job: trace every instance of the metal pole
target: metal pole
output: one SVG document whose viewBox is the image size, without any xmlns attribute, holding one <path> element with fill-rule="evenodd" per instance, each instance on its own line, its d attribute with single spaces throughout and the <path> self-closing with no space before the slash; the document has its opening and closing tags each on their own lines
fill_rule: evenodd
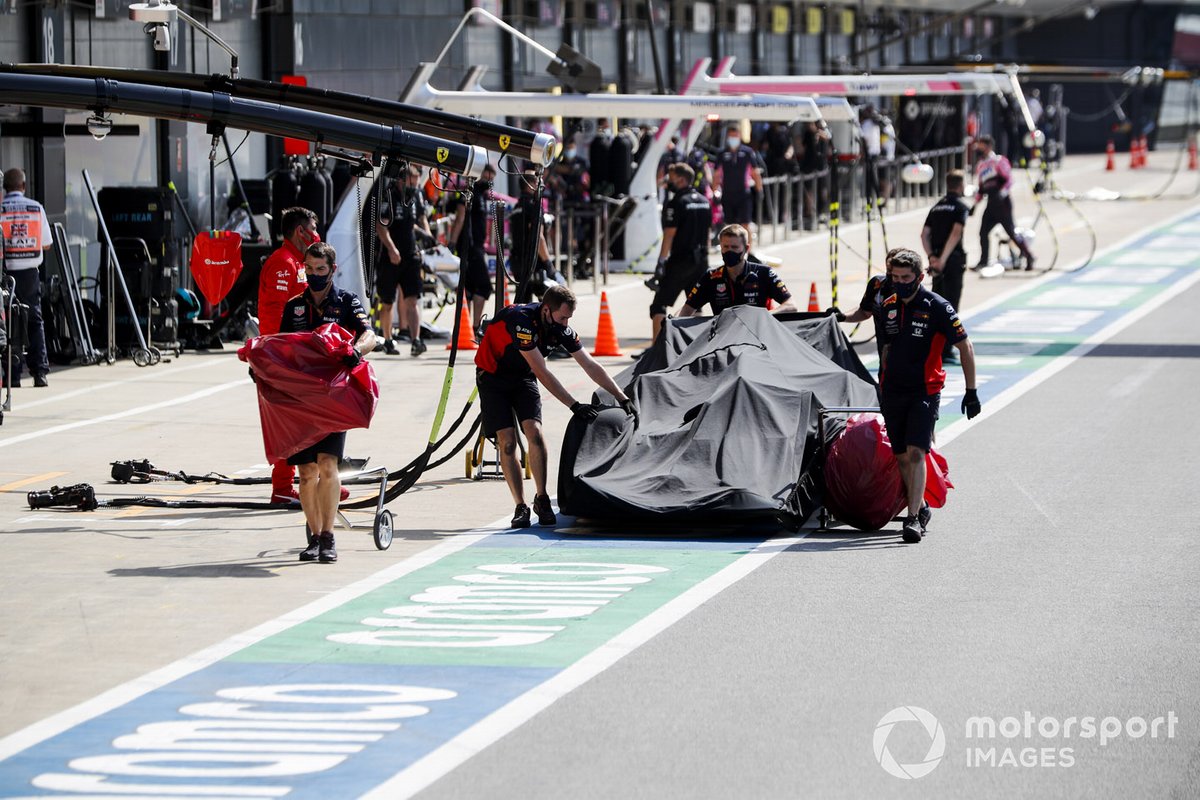
<svg viewBox="0 0 1200 800">
<path fill-rule="evenodd" d="M 574 210 L 568 207 L 567 212 L 567 244 L 566 277 L 568 286 L 573 288 L 574 278 Z"/>
</svg>

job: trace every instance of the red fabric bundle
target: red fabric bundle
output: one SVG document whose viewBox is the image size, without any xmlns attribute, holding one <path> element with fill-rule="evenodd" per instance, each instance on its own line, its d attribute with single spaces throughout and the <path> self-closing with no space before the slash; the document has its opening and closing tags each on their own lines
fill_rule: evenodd
<svg viewBox="0 0 1200 800">
<path fill-rule="evenodd" d="M 190 263 L 190 270 L 197 287 L 209 303 L 215 306 L 223 300 L 234 284 L 242 268 L 241 251 L 242 240 L 240 235 L 234 232 L 218 231 L 205 231 L 199 233 L 194 240 Z"/>
<path fill-rule="evenodd" d="M 340 360 L 351 353 L 356 337 L 338 325 L 330 323 L 310 332 L 269 335 L 250 339 L 238 352 L 238 357 L 251 365 L 257 386 L 265 450 L 268 462 L 273 463 L 312 445 L 330 433 L 368 427 L 378 404 L 379 388 L 372 367 L 364 360 L 351 370 Z"/>
<path fill-rule="evenodd" d="M 843 432 L 829 449 L 825 464 L 825 506 L 833 517 L 861 530 L 877 530 L 883 527 L 906 507 L 904 488 L 897 462 L 881 420 L 876 415 L 860 415 L 849 419 Z M 932 451 L 926 457 L 927 478 L 924 499 L 932 507 L 942 507 L 953 484 L 949 481 L 947 460 L 939 453 Z"/>
</svg>

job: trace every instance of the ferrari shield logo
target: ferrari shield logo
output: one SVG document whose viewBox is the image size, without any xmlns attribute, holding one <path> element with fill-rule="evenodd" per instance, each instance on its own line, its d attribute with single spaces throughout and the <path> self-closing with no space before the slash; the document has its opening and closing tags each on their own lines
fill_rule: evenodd
<svg viewBox="0 0 1200 800">
<path fill-rule="evenodd" d="M 449 155 L 449 150 L 445 147 L 438 147 L 436 153 L 438 163 L 444 163 L 447 159 Z"/>
<path fill-rule="evenodd" d="M 511 137 L 508 135 L 500 135 L 499 138 L 499 145 L 501 150 L 507 150 L 511 142 Z"/>
</svg>

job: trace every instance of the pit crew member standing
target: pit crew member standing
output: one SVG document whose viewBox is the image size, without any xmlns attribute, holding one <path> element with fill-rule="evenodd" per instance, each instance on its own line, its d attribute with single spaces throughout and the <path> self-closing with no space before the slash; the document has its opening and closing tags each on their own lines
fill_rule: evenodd
<svg viewBox="0 0 1200 800">
<path fill-rule="evenodd" d="M 318 242 L 308 247 L 303 257 L 308 289 L 284 305 L 280 333 L 312 331 L 327 323 L 335 323 L 356 336 L 353 353 L 345 358 L 347 367 L 357 366 L 364 354 L 372 352 L 376 343 L 376 336 L 361 301 L 356 295 L 333 286 L 333 273 L 337 270 L 336 251 L 328 243 Z M 346 436 L 344 431 L 330 434 L 313 445 L 290 456 L 286 463 L 299 467 L 300 476 L 300 501 L 309 529 L 316 537 L 300 555 L 300 561 L 335 562 L 337 555 L 332 529 L 341 493 L 339 463 L 343 455 Z"/>
<path fill-rule="evenodd" d="M 503 473 L 515 504 L 512 527 L 528 527 L 531 522 L 531 509 L 524 501 L 523 474 L 518 458 L 514 416 L 526 438 L 529 462 L 535 486 L 534 509 L 541 525 L 554 525 L 556 519 L 547 491 L 547 450 L 541 428 L 541 399 L 537 381 L 577 416 L 589 421 L 598 415 L 599 408 L 577 401 L 548 369 L 545 357 L 554 347 L 561 346 L 572 355 L 591 379 L 617 399 L 622 409 L 637 420 L 633 405 L 603 368 L 583 350 L 577 334 L 567 325 L 576 307 L 576 297 L 566 286 L 554 285 L 547 288 L 541 303 L 506 306 L 488 326 L 475 359 L 484 436 L 495 437 Z"/>
<path fill-rule="evenodd" d="M 411 340 L 410 355 L 416 357 L 428 349 L 421 337 L 421 318 L 419 304 L 423 286 L 422 261 L 417 241 L 417 230 L 421 231 L 428 240 L 433 240 L 426 214 L 424 200 L 419 189 L 421 173 L 420 166 L 409 165 L 402 176 L 395 181 L 387 200 L 381 209 L 376 232 L 383 247 L 377 268 L 376 293 L 380 302 L 379 324 L 383 335 L 385 352 L 394 356 L 398 351 L 392 337 L 392 307 L 399 291 L 400 301 L 403 305 L 402 323 L 406 321 Z"/>
<path fill-rule="evenodd" d="M 1026 258 L 1026 270 L 1032 270 L 1035 258 L 1027 243 L 1015 230 L 1011 197 L 1012 181 L 1012 168 L 1008 159 L 994 151 L 994 139 L 989 135 L 983 135 L 975 142 L 976 165 L 975 172 L 979 193 L 970 213 L 974 213 L 982 198 L 986 198 L 987 204 L 982 219 L 979 233 L 981 253 L 977 268 L 987 266 L 989 255 L 989 234 L 998 223 Z"/>
<path fill-rule="evenodd" d="M 702 275 L 689 292 L 679 316 L 689 317 L 697 313 L 707 304 L 712 307 L 713 316 L 734 305 L 750 305 L 765 308 L 769 299 L 781 304 L 774 313 L 795 312 L 790 292 L 774 270 L 763 264 L 748 260 L 747 233 L 741 225 L 727 225 L 720 231 L 719 240 L 723 265 Z"/>
<path fill-rule="evenodd" d="M 962 170 L 952 170 L 945 176 L 946 195 L 937 202 L 928 213 L 921 235 L 922 242 L 928 258 L 929 272 L 933 276 L 932 287 L 933 292 L 944 298 L 956 311 L 960 310 L 964 276 L 967 256 L 962 244 L 962 237 L 970 210 L 962 200 L 965 179 Z M 947 342 L 942 361 L 951 362 L 956 360 L 951 342 Z"/>
<path fill-rule="evenodd" d="M 281 230 L 284 237 L 283 244 L 266 259 L 260 272 L 257 305 L 260 335 L 272 335 L 280 332 L 280 323 L 284 307 L 288 301 L 302 292 L 307 287 L 303 255 L 308 246 L 319 241 L 316 213 L 302 207 L 284 209 L 281 220 Z M 284 460 L 273 465 L 271 503 L 291 503 L 299 500 L 299 495 L 293 485 L 296 470 Z"/>
<path fill-rule="evenodd" d="M 966 388 L 961 410 L 970 420 L 982 410 L 975 386 L 976 377 L 973 347 L 953 307 L 940 296 L 922 287 L 922 262 L 917 252 L 904 248 L 895 248 L 887 254 L 888 281 L 881 307 L 881 411 L 891 444 L 898 461 L 907 496 L 908 514 L 903 525 L 902 539 L 908 543 L 921 542 L 931 514 L 923 502 L 926 480 L 926 456 L 932 444 L 934 426 L 939 415 L 940 395 L 945 379 L 941 353 L 947 341 L 959 349 Z"/>
<path fill-rule="evenodd" d="M 718 163 L 716 183 L 721 188 L 721 202 L 724 223 L 747 226 L 751 223 L 753 214 L 753 196 L 750 190 L 752 185 L 760 194 L 763 190 L 761 162 L 754 149 L 743 143 L 739 125 L 732 124 L 726 127 L 726 148 L 721 152 Z"/>
<path fill-rule="evenodd" d="M 44 254 L 52 245 L 51 228 L 43 207 L 39 202 L 26 196 L 26 174 L 19 168 L 12 168 L 4 172 L 3 179 L 4 196 L 0 208 L 0 226 L 3 232 L 3 270 L 14 279 L 16 298 L 28 306 L 28 350 L 25 360 L 34 379 L 34 387 L 47 387 L 49 366 L 43 319 L 40 267 L 44 260 Z M 18 358 L 12 365 L 13 374 L 5 376 L 14 388 L 21 385 L 22 363 Z"/>
<path fill-rule="evenodd" d="M 487 225 L 491 201 L 490 196 L 496 172 L 494 167 L 488 163 L 482 170 L 481 178 L 475 182 L 469 208 L 465 202 L 465 193 L 461 193 L 451 201 L 454 217 L 449 236 L 451 242 L 455 243 L 457 252 L 465 268 L 462 272 L 466 294 L 471 303 L 473 329 L 478 332 L 487 300 L 492 296 L 493 288 L 488 271 L 485 248 L 487 240 Z"/>
<path fill-rule="evenodd" d="M 711 203 L 694 186 L 695 172 L 688 164 L 676 163 L 668 168 L 668 187 L 673 194 L 664 206 L 662 216 L 663 238 L 655 276 L 647 285 L 656 290 L 650 308 L 652 323 L 652 341 L 657 338 L 668 309 L 672 307 L 681 293 L 685 293 L 706 273 L 712 216 Z"/>
</svg>

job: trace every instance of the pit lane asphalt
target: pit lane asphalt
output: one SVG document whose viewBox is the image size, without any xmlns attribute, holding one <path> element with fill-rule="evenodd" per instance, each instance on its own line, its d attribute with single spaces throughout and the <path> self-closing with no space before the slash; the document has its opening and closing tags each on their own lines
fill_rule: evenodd
<svg viewBox="0 0 1200 800">
<path fill-rule="evenodd" d="M 1166 685 L 1159 703 L 1194 721 L 1196 710 L 1168 688 L 1196 683 L 1175 642 L 1196 641 L 1185 612 L 1195 610 L 1195 584 L 1167 572 L 1189 562 L 1169 545 L 1188 523 L 1182 502 L 1143 502 L 1121 477 L 1142 456 L 1149 475 L 1169 465 L 1167 486 L 1184 484 L 1196 459 L 1179 449 L 1196 431 L 1171 429 L 1186 394 L 1155 389 L 1170 376 L 1200 386 L 1189 358 L 1172 358 L 1129 395 L 1129 402 L 1167 404 L 1121 417 L 1113 426 L 1129 435 L 1110 450 L 1080 449 L 1105 428 L 1084 428 L 1074 437 L 1055 438 L 1085 413 L 1056 414 L 1054 403 L 1076 370 L 1099 369 L 1098 387 L 1155 358 L 1091 358 L 1075 365 L 947 449 L 964 480 L 929 540 L 911 553 L 834 543 L 824 550 L 811 538 L 744 584 L 737 585 L 595 681 L 598 687 L 686 629 L 687 662 L 707 665 L 683 678 L 650 667 L 641 671 L 641 707 L 609 694 L 558 743 L 576 741 L 599 786 L 630 785 L 630 795 L 719 796 L 720 773 L 744 781 L 782 770 L 783 780 L 733 795 L 808 794 L 786 777 L 802 775 L 816 794 L 855 794 L 854 773 L 863 766 L 862 789 L 897 790 L 872 759 L 870 734 L 882 711 L 907 703 L 929 708 L 947 724 L 972 713 L 1001 715 L 1046 698 L 1056 715 L 1150 714 L 1131 692 L 1140 682 Z M 240 364 L 228 353 L 198 354 L 142 371 L 129 364 L 55 371 L 50 390 L 18 389 L 0 439 L 5 454 L 1 535 L 8 568 L 0 611 L 0 734 L 7 734 L 426 549 L 430 544 L 493 520 L 511 505 L 500 481 L 466 482 L 456 458 L 391 507 L 397 514 L 398 540 L 386 554 L 376 552 L 367 532 L 339 533 L 342 561 L 334 567 L 295 564 L 302 526 L 298 513 L 142 510 L 30 514 L 23 493 L 55 483 L 92 482 L 107 495 L 154 493 L 263 497 L 266 489 L 239 492 L 165 485 L 139 489 L 105 486 L 110 459 L 146 457 L 171 470 L 239 472 L 262 463 L 253 392 Z M 418 452 L 426 439 L 443 365 L 440 359 L 376 358 L 385 400 L 371 432 L 351 434 L 350 452 L 396 468 Z M 721 760 L 706 747 L 708 783 L 677 783 L 693 745 L 661 734 L 633 735 L 647 719 L 678 720 L 679 708 L 662 684 L 675 682 L 689 702 L 728 713 L 680 724 L 685 740 L 707 737 L 725 746 Z M 1186 199 L 1084 206 L 1106 245 L 1195 204 Z M 1085 597 L 1112 598 L 1102 613 L 1076 614 L 1070 638 L 1050 625 L 1031 588 L 1064 600 L 1052 578 L 1077 584 L 1081 575 L 1105 579 Z M 784 275 L 801 300 L 809 280 L 827 281 L 825 236 L 768 249 L 784 259 Z M 1104 184 L 1150 191 L 1162 182 L 1166 169 L 1104 174 L 1096 159 L 1072 160 L 1060 181 L 1069 189 Z M 1010 597 L 1006 619 L 977 618 L 969 642 L 990 655 L 981 659 L 955 649 L 953 603 L 974 596 Z M 638 349 L 648 297 L 638 278 L 613 278 L 614 316 L 626 350 Z M 531 769 L 548 781 L 529 796 L 565 796 L 575 762 L 533 759 L 546 767 L 532 769 L 528 752 L 505 766 L 508 781 Z M 1007 544 L 1035 519 L 1017 487 L 1024 486 L 1072 532 Z M 1092 510 L 1071 507 L 1045 473 L 1053 463 L 1060 478 L 1096 474 Z M 1152 327 L 1132 344 L 1156 342 L 1190 316 L 1178 300 L 1122 336 Z M 593 689 L 590 684 L 493 749 L 497 751 L 543 730 Z M 1130 592 L 1112 558 L 1121 544 L 1159 562 L 1129 561 L 1151 594 Z M 888 220 L 892 243 L 913 244 L 924 211 L 910 211 Z M 968 280 L 966 309 L 1020 283 L 1016 276 L 988 282 Z M 747 661 L 727 642 L 772 641 L 760 658 L 769 667 L 740 680 Z M 433 795 L 474 774 L 477 788 L 502 785 L 469 763 L 432 789 Z M 1158 597 L 1175 629 L 1164 650 L 1153 650 Z M 584 337 L 594 334 L 598 297 L 583 294 L 577 316 Z M 1099 702 L 1114 682 L 1098 678 L 1124 670 L 1132 685 L 1110 705 Z M 547 402 L 548 440 L 558 442 L 567 412 Z M 553 367 L 581 397 L 589 390 L 579 371 L 560 362 Z M 1179 679 L 1148 669 L 1146 657 L 1175 658 Z M 1155 751 L 1137 749 L 1119 760 L 1139 775 Z M 843 293 L 857 299 L 852 259 L 842 250 Z M 461 363 L 452 411 L 466 398 L 473 370 Z M 1064 237 L 1064 264 L 1086 249 L 1078 230 Z M 995 769 L 983 790 L 1007 791 L 1012 774 Z M 763 737 L 775 717 L 799 737 Z M 1133 447 L 1154 426 L 1165 449 Z M 1196 783 L 1196 765 L 1164 770 L 1169 775 Z M 993 468 L 1005 441 L 1025 450 Z M 930 791 L 950 771 L 944 767 L 915 786 Z M 865 622 L 885 620 L 874 639 L 856 635 Z M 1086 667 L 1097 689 L 1064 680 Z M 628 734 L 633 745 L 622 762 L 609 754 Z M 1051 396 L 1046 411 L 1023 410 L 1043 393 Z M 844 236 L 861 252 L 863 231 L 849 227 Z M 1027 197 L 1017 196 L 1018 217 L 1032 214 Z M 633 707 L 642 722 L 604 710 Z M 904 558 L 905 567 L 870 559 L 870 555 Z M 1103 401 L 1096 389 L 1080 394 L 1080 403 Z M 1022 590 L 998 595 L 989 579 Z M 1072 218 L 1058 204 L 1050 210 L 1069 227 Z M 1080 546 L 1042 551 L 1059 538 Z M 1067 488 L 1080 495 L 1088 488 L 1082 476 Z M 936 608 L 914 598 L 937 591 Z M 1077 768 L 1059 773 L 1067 784 L 1082 773 Z M 1014 668 L 1018 656 L 1034 662 L 1024 671 Z M 1116 653 L 1096 654 L 1107 637 Z M 488 750 L 473 763 L 495 765 Z M 803 557 L 803 575 L 786 571 Z M 946 644 L 931 659 L 929 642 Z M 811 567 L 810 552 L 829 557 Z M 1047 418 L 1066 426 L 1041 428 Z M 914 696 L 900 690 L 916 680 Z M 613 371 L 630 362 L 612 358 Z"/>
</svg>

